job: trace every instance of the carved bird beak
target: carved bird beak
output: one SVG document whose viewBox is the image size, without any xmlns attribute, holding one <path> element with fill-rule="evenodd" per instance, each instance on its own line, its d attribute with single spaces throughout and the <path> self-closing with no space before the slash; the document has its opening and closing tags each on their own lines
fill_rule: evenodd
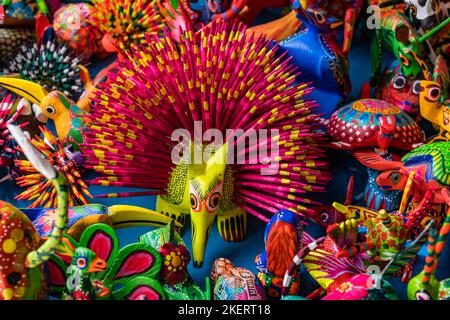
<svg viewBox="0 0 450 320">
<path fill-rule="evenodd" d="M 88 272 L 100 272 L 106 270 L 107 267 L 107 263 L 102 259 L 98 257 L 95 257 L 91 263 L 89 267 Z"/>
<path fill-rule="evenodd" d="M 11 76 L 0 76 L 0 85 L 9 90 L 30 101 L 33 103 L 40 105 L 43 100 L 48 94 L 47 90 L 38 84 L 27 80 L 20 79 L 10 75 Z"/>
</svg>

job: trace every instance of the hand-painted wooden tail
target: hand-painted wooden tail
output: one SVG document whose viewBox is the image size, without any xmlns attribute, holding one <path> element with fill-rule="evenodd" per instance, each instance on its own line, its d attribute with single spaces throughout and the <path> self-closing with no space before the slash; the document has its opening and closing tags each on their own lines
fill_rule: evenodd
<svg viewBox="0 0 450 320">
<path fill-rule="evenodd" d="M 311 251 L 315 250 L 321 242 L 322 243 L 325 239 L 325 237 L 321 237 L 300 250 L 296 255 L 293 260 L 289 268 L 286 272 L 283 280 L 282 295 L 282 296 L 286 296 L 289 291 L 289 288 L 291 283 L 292 277 L 295 272 L 296 269 L 300 266 L 302 262 L 304 257 Z"/>
</svg>

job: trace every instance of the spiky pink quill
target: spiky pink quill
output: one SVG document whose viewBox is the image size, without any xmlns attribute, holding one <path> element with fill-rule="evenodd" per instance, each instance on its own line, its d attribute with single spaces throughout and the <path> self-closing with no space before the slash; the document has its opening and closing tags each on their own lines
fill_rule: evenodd
<svg viewBox="0 0 450 320">
<path fill-rule="evenodd" d="M 111 75 L 112 81 L 98 91 L 92 116 L 94 122 L 90 126 L 84 150 L 88 157 L 88 167 L 102 174 L 90 183 L 106 186 L 121 186 L 152 189 L 148 194 L 164 194 L 174 165 L 171 160 L 171 151 L 178 142 L 170 140 L 173 130 L 184 128 L 194 137 L 195 133 L 194 121 L 202 121 L 203 132 L 210 128 L 218 129 L 225 137 L 227 129 L 242 129 L 245 133 L 252 129 L 279 129 L 279 135 L 258 140 L 257 144 L 247 146 L 234 156 L 244 153 L 247 159 L 251 152 L 263 147 L 269 147 L 267 160 L 279 160 L 279 169 L 275 175 L 261 175 L 261 169 L 269 165 L 260 163 L 233 164 L 234 190 L 233 199 L 248 212 L 266 221 L 268 215 L 275 213 L 280 209 L 290 209 L 301 214 L 308 213 L 307 205 L 313 202 L 308 197 L 307 192 L 324 191 L 324 186 L 330 180 L 325 159 L 325 137 L 319 130 L 318 116 L 313 113 L 315 103 L 304 98 L 311 89 L 308 85 L 296 83 L 297 69 L 286 54 L 277 55 L 278 46 L 263 37 L 247 34 L 245 26 L 219 22 L 214 22 L 197 33 L 189 30 L 181 33 L 181 40 L 178 44 L 167 31 L 162 39 L 148 34 L 145 45 L 128 53 L 128 58 L 121 62 L 119 71 Z M 279 145 L 279 155 L 276 159 L 270 148 L 272 141 Z M 235 144 L 242 142 L 241 138 L 233 140 Z"/>
</svg>

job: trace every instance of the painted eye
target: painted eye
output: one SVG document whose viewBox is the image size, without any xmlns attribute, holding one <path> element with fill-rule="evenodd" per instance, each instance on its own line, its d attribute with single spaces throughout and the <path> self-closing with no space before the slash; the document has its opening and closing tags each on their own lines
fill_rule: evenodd
<svg viewBox="0 0 450 320">
<path fill-rule="evenodd" d="M 324 24 L 326 22 L 326 18 L 321 14 L 319 13 L 315 13 L 315 17 L 318 23 L 320 24 Z"/>
<path fill-rule="evenodd" d="M 223 181 L 222 181 L 216 185 L 214 189 L 210 192 L 206 198 L 205 205 L 206 205 L 206 209 L 209 213 L 213 213 L 216 211 L 222 197 L 223 191 Z"/>
<path fill-rule="evenodd" d="M 414 81 L 412 85 L 412 90 L 413 94 L 418 95 L 420 94 L 421 90 L 421 88 L 420 81 Z"/>
<path fill-rule="evenodd" d="M 195 211 L 199 211 L 201 207 L 201 206 L 200 202 L 198 198 L 195 194 L 191 193 L 190 194 L 190 203 L 191 209 Z"/>
<path fill-rule="evenodd" d="M 321 221 L 326 223 L 327 222 L 328 222 L 330 218 L 330 214 L 327 212 L 325 211 L 321 213 L 320 217 Z"/>
<path fill-rule="evenodd" d="M 76 262 L 78 267 L 81 269 L 84 269 L 86 266 L 86 259 L 84 258 L 78 258 Z"/>
<path fill-rule="evenodd" d="M 215 211 L 219 204 L 222 196 L 222 194 L 218 192 L 215 192 L 208 198 L 206 203 L 208 212 L 212 212 Z"/>
<path fill-rule="evenodd" d="M 398 173 L 394 173 L 393 175 L 392 173 L 391 179 L 393 184 L 395 185 L 399 183 L 400 179 L 400 175 Z"/>
<path fill-rule="evenodd" d="M 420 291 L 416 293 L 416 299 L 419 300 L 431 300 L 431 298 L 428 293 L 427 293 L 423 291 Z"/>
<path fill-rule="evenodd" d="M 56 109 L 52 106 L 48 105 L 49 106 L 46 106 L 45 110 L 48 114 L 53 115 L 56 113 Z"/>
<path fill-rule="evenodd" d="M 440 88 L 436 87 L 432 87 L 434 88 L 429 89 L 428 94 L 429 98 L 434 101 L 437 101 L 439 98 L 441 94 L 441 92 Z"/>
<path fill-rule="evenodd" d="M 397 76 L 393 78 L 392 82 L 393 88 L 398 89 L 403 89 L 406 85 L 406 78 L 402 75 L 397 75 Z"/>
</svg>

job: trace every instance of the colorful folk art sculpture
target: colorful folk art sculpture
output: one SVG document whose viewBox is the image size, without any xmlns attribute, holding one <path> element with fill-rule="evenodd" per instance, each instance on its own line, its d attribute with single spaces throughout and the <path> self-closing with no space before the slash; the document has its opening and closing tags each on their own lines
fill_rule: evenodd
<svg viewBox="0 0 450 320">
<path fill-rule="evenodd" d="M 423 117 L 439 127 L 439 135 L 435 137 L 432 141 L 436 141 L 443 140 L 448 141 L 450 137 L 450 104 L 448 100 L 446 102 L 442 91 L 443 89 L 440 83 L 433 81 L 421 81 L 420 106 L 420 112 Z"/>
<path fill-rule="evenodd" d="M 346 56 L 348 52 L 350 45 L 344 45 L 344 51 L 338 44 L 333 31 L 330 27 L 325 16 L 318 12 L 303 8 L 298 0 L 293 3 L 293 8 L 297 13 L 297 18 L 302 21 L 303 26 L 298 33 L 281 42 L 280 46 L 288 52 L 293 58 L 294 65 L 297 65 L 302 72 L 298 77 L 299 81 L 307 82 L 311 81 L 315 88 L 312 94 L 312 98 L 318 102 L 319 106 L 318 110 L 328 118 L 342 101 L 344 96 L 350 93 L 351 89 L 349 77 L 349 64 Z M 353 33 L 349 31 L 345 33 L 346 40 L 343 43 L 350 43 Z"/>
<path fill-rule="evenodd" d="M 356 244 L 358 233 L 358 227 L 356 221 L 349 220 L 340 224 L 334 224 L 327 229 L 327 236 L 305 244 L 304 251 L 299 254 L 304 256 L 303 263 L 306 269 L 321 287 L 310 295 L 309 298 L 322 295 L 324 290 L 331 292 L 342 282 L 354 275 L 365 272 L 364 255 L 346 256 L 337 257 L 337 254 L 346 248 L 350 248 Z M 282 293 L 287 294 L 286 290 Z"/>
<path fill-rule="evenodd" d="M 382 189 L 389 190 L 405 190 L 403 196 L 404 202 L 412 195 L 412 202 L 419 203 L 424 203 L 430 201 L 435 204 L 443 203 L 447 203 L 447 199 L 442 196 L 442 191 L 448 188 L 450 184 L 449 165 L 449 142 L 434 142 L 419 146 L 407 154 L 402 159 L 402 166 L 399 168 L 382 172 L 377 178 L 377 183 Z M 422 215 L 416 218 L 419 219 L 424 218 Z M 410 224 L 417 221 L 411 221 Z"/>
<path fill-rule="evenodd" d="M 83 62 L 88 62 L 91 56 L 96 55 L 101 58 L 106 57 L 107 53 L 101 44 L 101 40 L 103 36 L 99 29 L 95 27 L 90 23 L 92 6 L 86 3 L 73 3 L 64 5 L 55 12 L 53 19 L 53 25 L 57 37 L 63 41 L 67 41 L 70 47 L 79 55 L 83 57 Z"/>
<path fill-rule="evenodd" d="M 127 50 L 140 43 L 145 43 L 145 38 L 144 34 L 158 34 L 162 30 L 163 24 L 162 16 L 159 14 L 157 5 L 158 1 L 153 0 L 145 2 L 141 1 L 123 0 L 109 0 L 105 1 L 101 0 L 93 0 L 92 6 L 90 23 L 104 34 L 102 41 L 103 47 L 109 52 L 117 52 L 122 55 Z"/>
<path fill-rule="evenodd" d="M 377 277 L 371 274 L 358 273 L 353 275 L 349 274 L 345 276 L 329 285 L 327 291 L 330 291 L 320 299 L 323 300 L 378 300 L 382 299 L 397 300 L 398 296 L 393 287 L 385 280 L 381 278 L 381 274 Z M 282 297 L 283 300 L 298 300 L 302 297 L 287 295 L 291 281 L 291 275 L 294 270 L 299 268 L 303 261 L 303 258 L 312 251 L 316 250 L 318 246 L 327 239 L 323 237 L 312 242 L 308 245 L 302 248 L 297 254 L 285 274 L 283 282 Z M 322 289 L 318 289 L 309 296 L 311 298 L 315 298 L 324 292 Z"/>
<path fill-rule="evenodd" d="M 0 85 L 30 101 L 30 102 L 39 106 L 44 116 L 54 121 L 57 135 L 62 142 L 66 141 L 71 143 L 75 152 L 80 150 L 79 145 L 83 143 L 85 139 L 85 133 L 84 131 L 86 123 L 91 121 L 88 117 L 88 113 L 79 107 L 69 98 L 59 91 L 53 91 L 49 93 L 44 87 L 36 83 L 21 79 L 6 77 L 0 77 Z"/>
<path fill-rule="evenodd" d="M 273 216 L 266 226 L 264 237 L 265 247 L 265 251 L 257 256 L 255 260 L 256 267 L 259 272 L 258 277 L 264 287 L 269 298 L 280 298 L 281 292 L 283 277 L 296 252 L 298 251 L 302 243 L 302 239 L 303 233 L 301 217 L 289 210 L 280 210 L 277 214 Z M 296 272 L 291 275 L 293 279 L 289 294 L 294 296 L 298 293 L 300 282 L 300 277 Z"/>
<path fill-rule="evenodd" d="M 351 205 L 353 196 L 354 186 L 354 178 L 355 177 L 351 176 L 348 183 L 347 190 L 346 198 L 344 204 L 348 208 L 353 208 L 344 212 L 343 212 L 335 208 L 333 202 L 333 205 L 323 205 L 312 207 L 314 212 L 308 215 L 308 218 L 321 226 L 327 231 L 328 227 L 336 223 L 340 223 L 348 219 L 353 218 L 349 211 L 352 210 L 358 210 L 358 215 L 361 210 L 357 207 Z"/>
<path fill-rule="evenodd" d="M 450 5 L 448 1 L 428 0 L 404 0 L 404 12 L 418 32 L 423 35 L 431 31 L 445 21 L 450 15 Z M 431 39 L 431 45 L 438 55 L 439 54 L 448 57 L 450 50 L 449 42 L 450 38 L 449 34 L 450 26 L 447 26 L 440 30 L 436 36 Z"/>
<path fill-rule="evenodd" d="M 419 32 L 422 34 L 424 34 L 440 24 L 446 18 L 449 16 L 449 12 L 450 6 L 447 1 L 427 0 L 423 1 L 415 0 L 404 0 L 404 10 L 405 14 L 410 20 L 414 26 L 418 26 Z"/>
<path fill-rule="evenodd" d="M 361 99 L 336 111 L 327 123 L 327 131 L 333 141 L 330 146 L 339 149 L 350 150 L 360 163 L 366 166 L 369 178 L 365 191 L 365 200 L 368 207 L 375 210 L 384 209 L 391 211 L 398 209 L 402 193 L 389 190 L 381 190 L 376 183 L 376 179 L 380 171 L 387 169 L 386 165 L 392 166 L 393 155 L 388 152 L 390 148 L 409 150 L 415 145 L 423 142 L 423 133 L 417 123 L 405 112 L 398 107 L 381 100 L 373 99 Z"/>
<path fill-rule="evenodd" d="M 374 148 L 380 151 L 386 151 L 391 147 L 406 150 L 412 149 L 414 145 L 423 142 L 423 136 L 420 128 L 409 115 L 397 107 L 382 100 L 372 99 L 364 99 L 356 101 L 341 108 L 333 114 L 327 125 L 327 131 L 333 140 L 332 145 L 334 148 L 351 150 L 355 149 Z"/>
<path fill-rule="evenodd" d="M 161 256 L 162 262 L 159 274 L 159 279 L 164 285 L 164 289 L 169 300 L 211 300 L 211 286 L 208 278 L 206 278 L 205 292 L 193 281 L 188 272 L 187 266 L 190 261 L 190 254 L 184 242 L 178 232 L 176 231 L 174 222 L 172 219 L 167 225 L 151 231 L 139 237 L 139 241 L 149 245 L 156 249 Z"/>
<path fill-rule="evenodd" d="M 448 83 L 449 77 L 449 72 L 445 60 L 441 55 L 437 57 L 434 65 L 434 69 L 429 68 L 426 62 L 412 51 L 406 50 L 414 59 L 418 63 L 422 70 L 422 74 L 416 77 L 407 77 L 402 73 L 400 65 L 397 61 L 393 63 L 391 67 L 386 70 L 384 77 L 381 82 L 381 86 L 377 87 L 377 91 L 375 95 L 385 101 L 395 105 L 407 112 L 418 121 L 422 115 L 419 109 L 420 103 L 420 94 L 426 95 L 426 92 L 423 91 L 421 87 L 421 81 L 426 80 L 438 82 L 440 84 L 444 84 Z"/>
<path fill-rule="evenodd" d="M 438 281 L 435 274 L 439 264 L 440 257 L 446 243 L 448 233 L 450 232 L 450 215 L 448 212 L 445 220 L 438 233 L 437 229 L 434 229 L 430 232 L 428 240 L 428 250 L 423 270 L 409 281 L 407 288 L 407 297 L 411 300 L 450 300 L 450 279 Z"/>
<path fill-rule="evenodd" d="M 264 288 L 258 278 L 249 270 L 239 267 L 235 267 L 230 260 L 223 258 L 215 259 L 211 272 L 211 280 L 214 285 L 214 300 L 265 300 L 266 298 Z"/>
<path fill-rule="evenodd" d="M 20 150 L 17 146 L 17 144 L 11 135 L 7 127 L 8 124 L 17 124 L 17 121 L 21 114 L 25 106 L 23 103 L 14 110 L 14 106 L 15 100 L 10 96 L 6 96 L 0 103 L 0 170 L 1 168 L 0 183 L 18 177 L 18 172 L 14 160 L 18 158 L 21 154 Z M 20 127 L 24 127 L 27 125 L 23 125 Z"/>
<path fill-rule="evenodd" d="M 172 217 L 177 221 L 184 222 L 186 215 L 190 214 L 193 233 L 193 260 L 196 267 L 202 266 L 208 235 L 216 218 L 219 231 L 223 239 L 229 241 L 241 241 L 245 235 L 248 212 L 267 222 L 266 214 L 274 214 L 285 207 L 303 216 L 309 209 L 305 206 L 312 202 L 302 194 L 311 191 L 322 191 L 329 178 L 324 158 L 324 135 L 316 130 L 319 126 L 317 116 L 312 114 L 312 102 L 303 98 L 310 91 L 305 84 L 294 85 L 296 68 L 286 60 L 286 56 L 275 58 L 277 46 L 261 37 L 257 38 L 247 35 L 243 26 L 234 27 L 230 24 L 214 22 L 197 34 L 189 31 L 183 33 L 181 42 L 178 47 L 167 33 L 164 42 L 156 37 L 148 37 L 146 45 L 129 56 L 130 60 L 121 62 L 118 75 L 96 95 L 95 124 L 89 127 L 90 132 L 84 151 L 89 158 L 87 165 L 105 176 L 94 179 L 91 183 L 106 186 L 124 186 L 153 189 L 136 195 L 158 194 L 157 211 Z M 239 155 L 245 158 L 259 146 L 269 149 L 262 162 L 253 164 L 238 160 L 231 152 L 241 143 Z M 252 148 L 242 147 L 243 139 L 262 129 L 278 129 L 277 137 L 264 136 Z M 225 136 L 227 130 L 236 133 L 223 140 L 207 144 L 211 137 L 203 138 L 199 124 L 206 130 L 214 128 L 216 133 Z M 177 142 L 169 138 L 172 133 L 180 133 L 183 141 Z M 280 148 L 274 157 L 273 139 Z M 279 159 L 280 172 L 271 170 Z M 232 49 L 224 51 L 226 42 Z M 205 156 L 197 162 L 199 153 Z M 176 72 L 177 77 L 167 76 Z"/>
<path fill-rule="evenodd" d="M 43 263 L 49 259 L 51 254 L 55 251 L 61 240 L 67 224 L 68 198 L 68 189 L 65 179 L 47 162 L 41 156 L 29 142 L 19 127 L 8 125 L 8 129 L 29 159 L 36 167 L 43 174 L 54 184 L 58 194 L 58 207 L 55 219 L 55 225 L 47 239 L 43 242 L 32 223 L 24 213 L 10 204 L 0 201 L 0 217 L 1 221 L 0 254 L 2 265 L 0 272 L 0 300 L 37 299 L 46 297 L 43 269 Z"/>
<path fill-rule="evenodd" d="M 417 77 L 421 71 L 420 67 L 414 59 L 408 52 L 411 51 L 422 57 L 424 56 L 424 49 L 423 44 L 420 40 L 420 36 L 417 32 L 407 20 L 406 17 L 396 10 L 383 10 L 381 13 L 381 21 L 380 29 L 375 29 L 375 34 L 372 39 L 371 49 L 372 63 L 372 73 L 371 82 L 374 86 L 379 80 L 382 62 L 383 48 L 385 47 L 392 52 L 400 63 L 402 72 L 406 77 Z"/>
<path fill-rule="evenodd" d="M 48 262 L 50 292 L 55 295 L 62 294 L 63 299 L 70 300 L 118 299 L 123 300 L 159 300 L 167 298 L 163 289 L 155 278 L 161 268 L 161 257 L 155 249 L 143 243 L 135 243 L 127 245 L 119 249 L 119 242 L 113 227 L 103 224 L 95 224 L 88 227 L 82 234 L 79 243 L 66 234 L 65 240 Z"/>
<path fill-rule="evenodd" d="M 116 60 L 98 72 L 96 76 L 92 81 L 88 70 L 81 66 L 80 65 L 81 72 L 81 76 L 82 80 L 85 85 L 85 91 L 81 95 L 76 105 L 88 113 L 95 104 L 92 100 L 95 96 L 95 90 L 104 85 L 110 80 L 109 76 L 110 72 L 113 73 L 117 73 L 118 69 L 118 64 L 117 60 Z"/>
<path fill-rule="evenodd" d="M 98 223 L 106 224 L 115 228 L 142 226 L 154 226 L 158 227 L 170 223 L 171 219 L 156 212 L 145 208 L 128 205 L 114 205 L 109 207 L 99 204 L 91 204 L 82 206 L 69 207 L 67 229 L 67 234 L 76 240 L 79 240 L 83 231 L 89 226 Z M 56 209 L 34 208 L 21 209 L 32 221 L 37 231 L 42 238 L 49 236 L 55 224 L 56 214 Z M 174 222 L 177 228 L 181 227 L 179 223 Z"/>
<path fill-rule="evenodd" d="M 3 0 L 1 5 L 6 8 L 6 13 L 8 16 L 16 19 L 25 20 L 25 19 L 30 20 L 34 19 L 35 16 L 38 11 L 39 10 L 45 14 L 49 13 L 48 12 L 48 8 L 44 0 L 31 1 L 21 0 Z"/>
<path fill-rule="evenodd" d="M 40 127 L 43 137 L 36 136 L 30 141 L 50 162 L 60 174 L 64 176 L 69 185 L 69 206 L 84 205 L 88 203 L 87 197 L 94 198 L 88 190 L 88 186 L 84 181 L 82 175 L 84 171 L 83 164 L 83 155 L 79 152 L 74 152 L 70 143 L 62 143 L 47 127 Z M 33 200 L 30 208 L 42 207 L 47 208 L 56 207 L 57 203 L 57 194 L 55 188 L 51 183 L 44 175 L 39 173 L 28 160 L 15 160 L 15 164 L 23 175 L 15 180 L 20 187 L 26 188 L 26 190 L 16 196 L 15 199 L 24 200 Z"/>
<path fill-rule="evenodd" d="M 400 251 L 389 259 L 383 265 L 373 264 L 373 261 L 367 259 L 366 252 L 373 245 L 357 243 L 358 235 L 358 220 L 350 219 L 340 224 L 336 224 L 329 227 L 326 237 L 308 240 L 295 256 L 285 274 L 283 282 L 282 295 L 284 299 L 289 298 L 288 292 L 293 272 L 303 263 L 306 269 L 311 275 L 322 286 L 307 297 L 313 299 L 321 296 L 325 300 L 399 299 L 393 287 L 385 280 L 407 267 L 416 256 L 426 240 L 426 236 L 433 223 L 432 220 L 418 236 Z"/>
<path fill-rule="evenodd" d="M 56 41 L 52 28 L 46 28 L 45 35 L 37 34 L 38 41 L 29 47 L 23 46 L 15 54 L 15 56 L 3 72 L 6 75 L 18 73 L 20 78 L 40 84 L 45 90 L 50 91 L 59 90 L 67 96 L 71 98 L 77 98 L 83 90 L 83 84 L 79 76 L 80 72 L 79 65 L 83 57 L 77 56 L 66 44 Z"/>
<path fill-rule="evenodd" d="M 398 107 L 409 114 L 416 121 L 420 119 L 419 102 L 419 96 L 421 91 L 420 86 L 420 80 L 405 76 L 402 72 L 400 63 L 396 60 L 385 72 L 381 80 L 381 85 L 377 87 L 375 95 L 378 98 Z"/>
</svg>

